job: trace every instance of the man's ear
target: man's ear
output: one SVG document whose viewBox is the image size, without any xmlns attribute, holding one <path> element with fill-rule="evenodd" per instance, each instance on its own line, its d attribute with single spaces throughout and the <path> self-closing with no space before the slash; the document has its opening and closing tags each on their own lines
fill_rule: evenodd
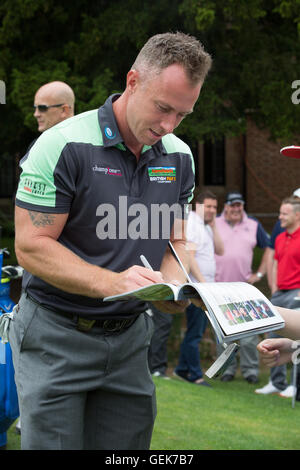
<svg viewBox="0 0 300 470">
<path fill-rule="evenodd" d="M 127 74 L 126 87 L 130 93 L 134 93 L 137 87 L 139 80 L 139 73 L 138 71 L 133 69 L 134 70 L 130 70 Z"/>
<path fill-rule="evenodd" d="M 71 113 L 70 115 L 71 110 L 70 106 L 68 104 L 64 104 L 61 109 L 62 109 L 62 116 L 63 118 L 67 118 L 70 117 Z"/>
</svg>

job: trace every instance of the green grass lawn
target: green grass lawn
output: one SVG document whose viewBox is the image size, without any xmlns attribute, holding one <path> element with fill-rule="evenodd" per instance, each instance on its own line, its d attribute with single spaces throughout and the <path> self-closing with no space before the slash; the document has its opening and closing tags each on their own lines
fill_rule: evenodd
<svg viewBox="0 0 300 470">
<path fill-rule="evenodd" d="M 284 399 L 276 395 L 268 396 L 255 395 L 254 390 L 266 384 L 269 377 L 269 371 L 262 371 L 260 375 L 260 383 L 256 385 L 250 385 L 238 375 L 233 382 L 224 383 L 219 380 L 210 380 L 212 388 L 198 386 L 186 383 L 175 378 L 171 380 L 155 379 L 157 390 L 157 414 L 151 447 L 152 450 L 295 450 L 300 449 L 300 429 L 299 425 L 300 411 L 300 402 L 296 402 L 295 408 L 291 408 L 291 399 Z M 8 450 L 20 450 L 20 437 L 15 432 L 14 424 L 8 431 Z M 10 249 L 12 256 L 5 264 L 16 263 L 13 247 L 13 241 L 5 237 L 2 244 Z M 177 359 L 180 340 L 177 346 L 172 345 L 172 353 Z M 258 285 L 268 296 L 266 280 Z M 261 254 L 257 252 L 256 263 L 258 265 Z M 211 359 L 208 366 L 212 363 Z"/>
<path fill-rule="evenodd" d="M 277 395 L 263 396 L 254 393 L 255 389 L 268 382 L 268 372 L 264 372 L 260 377 L 259 385 L 250 385 L 239 376 L 232 382 L 224 383 L 217 379 L 210 380 L 211 388 L 190 384 L 174 379 L 168 381 L 163 379 L 155 379 L 157 387 L 158 412 L 151 446 L 152 450 L 173 450 L 177 449 L 204 450 L 294 450 L 300 448 L 300 430 L 299 426 L 300 408 L 300 402 L 296 402 L 294 409 L 291 405 L 293 400 L 281 398 Z"/>
<path fill-rule="evenodd" d="M 186 383 L 175 378 L 171 380 L 155 379 L 157 394 L 157 405 L 158 411 L 150 450 L 296 450 L 300 448 L 300 429 L 299 425 L 300 409 L 300 402 L 296 402 L 295 408 L 291 407 L 291 399 L 285 399 L 276 395 L 268 396 L 261 396 L 254 393 L 255 388 L 265 384 L 268 379 L 268 372 L 263 372 L 260 377 L 260 383 L 256 385 L 250 385 L 240 377 L 229 383 L 224 383 L 219 380 L 211 379 L 212 388 L 204 387 Z M 14 425 L 8 431 L 8 450 L 20 449 L 20 438 L 16 435 Z"/>
</svg>

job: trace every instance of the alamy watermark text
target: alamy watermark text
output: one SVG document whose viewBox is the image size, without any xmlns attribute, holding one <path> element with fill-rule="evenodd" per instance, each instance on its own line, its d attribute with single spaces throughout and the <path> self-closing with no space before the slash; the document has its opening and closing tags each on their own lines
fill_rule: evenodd
<svg viewBox="0 0 300 470">
<path fill-rule="evenodd" d="M 0 81 L 0 104 L 6 104 L 6 89 L 5 82 L 1 80 Z"/>
</svg>

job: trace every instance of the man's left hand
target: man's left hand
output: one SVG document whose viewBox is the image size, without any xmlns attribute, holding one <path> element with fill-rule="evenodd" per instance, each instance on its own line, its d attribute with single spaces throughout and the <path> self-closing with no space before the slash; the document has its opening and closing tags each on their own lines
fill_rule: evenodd
<svg viewBox="0 0 300 470">
<path fill-rule="evenodd" d="M 207 308 L 205 304 L 201 298 L 192 298 L 190 299 L 192 304 L 193 304 L 197 307 L 201 308 L 202 310 L 206 310 Z"/>
<path fill-rule="evenodd" d="M 162 312 L 171 314 L 182 313 L 184 312 L 190 303 L 187 299 L 187 301 L 183 300 L 184 301 L 152 301 L 152 302 L 157 309 Z"/>
<path fill-rule="evenodd" d="M 255 283 L 260 281 L 261 279 L 261 277 L 258 277 L 256 273 L 253 273 L 247 280 L 248 283 L 253 285 Z"/>
</svg>

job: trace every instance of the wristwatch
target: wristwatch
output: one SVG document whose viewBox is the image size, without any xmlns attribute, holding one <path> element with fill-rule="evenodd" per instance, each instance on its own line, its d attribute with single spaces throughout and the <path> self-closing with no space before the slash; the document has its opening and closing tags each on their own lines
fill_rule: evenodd
<svg viewBox="0 0 300 470">
<path fill-rule="evenodd" d="M 264 275 L 264 274 L 258 271 L 257 273 L 256 271 L 256 275 L 260 280 Z"/>
</svg>

